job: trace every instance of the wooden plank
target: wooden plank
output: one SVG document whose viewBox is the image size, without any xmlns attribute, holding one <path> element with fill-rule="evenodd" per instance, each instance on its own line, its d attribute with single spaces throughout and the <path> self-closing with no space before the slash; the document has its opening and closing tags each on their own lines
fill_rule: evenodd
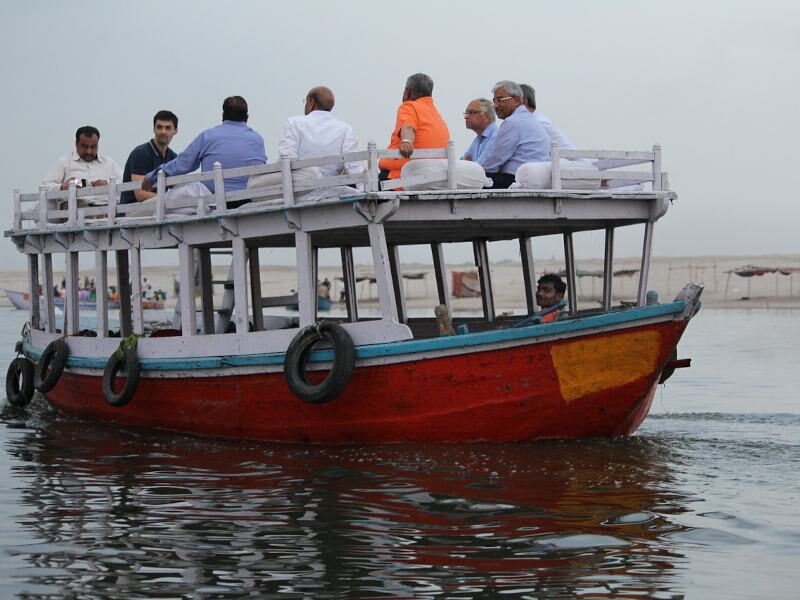
<svg viewBox="0 0 800 600">
<path fill-rule="evenodd" d="M 95 251 L 95 282 L 96 304 L 96 330 L 98 338 L 104 338 L 108 336 L 109 327 L 108 304 L 108 280 L 107 257 L 107 251 L 101 250 Z"/>
<path fill-rule="evenodd" d="M 577 279 L 574 248 L 573 237 L 571 232 L 563 233 L 563 239 L 567 278 L 568 305 L 570 314 L 575 315 L 577 312 L 578 293 L 577 286 Z"/>
<path fill-rule="evenodd" d="M 532 241 L 529 236 L 519 237 L 519 244 L 522 267 L 524 287 L 526 302 L 527 314 L 531 315 L 536 312 L 535 293 L 536 281 Z"/>
<path fill-rule="evenodd" d="M 637 306 L 642 307 L 646 306 L 646 296 L 648 283 L 654 231 L 654 222 L 648 221 L 645 225 L 645 229 L 643 243 L 643 249 L 641 259 L 639 284 L 638 289 Z"/>
<path fill-rule="evenodd" d="M 66 290 L 64 312 L 64 316 L 65 322 L 63 330 L 66 335 L 77 335 L 80 329 L 79 312 L 79 279 L 78 260 L 79 256 L 78 252 L 65 252 Z"/>
<path fill-rule="evenodd" d="M 203 327 L 204 334 L 209 334 L 214 333 L 214 304 L 213 279 L 211 257 L 211 252 L 209 248 L 197 248 L 195 252 L 197 260 L 197 269 L 199 269 L 199 277 L 201 296 L 201 304 Z"/>
<path fill-rule="evenodd" d="M 30 323 L 32 328 L 36 329 L 40 329 L 40 322 L 39 265 L 39 259 L 37 254 L 27 254 L 28 262 L 28 288 L 30 301 L 29 314 Z"/>
<path fill-rule="evenodd" d="M 402 270 L 399 252 L 399 246 L 391 244 L 388 248 L 394 295 L 397 308 L 399 322 L 408 323 L 408 316 L 406 307 L 402 276 Z"/>
<path fill-rule="evenodd" d="M 54 291 L 53 271 L 52 260 L 52 254 L 42 253 L 44 264 L 44 281 L 43 285 L 44 289 L 44 331 L 51 333 L 55 332 L 55 314 Z"/>
<path fill-rule="evenodd" d="M 348 317 L 348 321 L 353 322 L 358 322 L 358 314 L 355 271 L 352 248 L 351 246 L 342 246 L 341 251 L 343 283 L 345 290 L 345 299 Z"/>
<path fill-rule="evenodd" d="M 369 223 L 367 227 L 369 235 L 379 299 L 379 303 L 382 319 L 389 319 L 395 321 L 400 321 L 394 294 L 392 292 L 392 279 L 388 248 L 383 223 Z"/>
<path fill-rule="evenodd" d="M 141 336 L 144 332 L 144 325 L 142 303 L 143 296 L 142 289 L 141 252 L 139 248 L 135 246 L 130 249 L 131 298 L 131 307 L 132 325 L 133 333 Z"/>
<path fill-rule="evenodd" d="M 443 248 L 443 245 L 439 243 L 434 243 L 430 245 L 431 247 L 432 257 L 434 268 L 434 275 L 436 283 L 439 304 L 447 306 L 448 314 L 452 314 L 452 310 L 451 303 L 449 285 Z"/>
<path fill-rule="evenodd" d="M 131 316 L 132 312 L 130 295 L 131 295 L 129 271 L 129 263 L 127 250 L 117 250 L 115 253 L 116 259 L 117 281 L 117 290 L 119 295 L 120 307 L 120 327 L 122 337 L 127 337 L 131 335 L 132 331 Z"/>
<path fill-rule="evenodd" d="M 412 159 L 446 158 L 446 148 L 436 148 L 434 149 L 414 149 Z M 403 158 L 398 150 L 394 149 L 383 149 L 377 151 L 378 157 L 379 159 L 388 158 L 392 158 L 399 159 Z"/>
<path fill-rule="evenodd" d="M 252 312 L 254 331 L 260 331 L 264 330 L 263 308 L 261 287 L 260 260 L 258 247 L 250 247 L 248 250 L 251 301 L 253 306 Z"/>
<path fill-rule="evenodd" d="M 215 189 L 214 192 L 215 203 L 218 211 L 223 211 L 227 210 L 227 206 L 225 196 L 225 185 L 222 167 L 221 163 L 215 162 L 213 166 L 214 182 Z M 198 215 L 201 211 L 198 206 Z"/>
<path fill-rule="evenodd" d="M 298 282 L 299 326 L 303 327 L 314 324 L 316 312 L 316 282 L 312 281 L 314 268 L 312 247 L 310 235 L 303 231 L 295 231 L 296 262 L 297 266 Z"/>
<path fill-rule="evenodd" d="M 478 274 L 481 287 L 481 296 L 485 320 L 493 323 L 496 319 L 496 315 L 491 278 L 490 263 L 488 253 L 488 244 L 485 239 L 473 240 L 473 248 L 476 265 L 478 269 Z"/>
<path fill-rule="evenodd" d="M 180 294 L 179 303 L 181 315 L 181 327 L 183 336 L 196 336 L 195 278 L 194 256 L 192 246 L 181 242 L 178 246 L 179 255 L 180 289 Z"/>
<path fill-rule="evenodd" d="M 298 304 L 298 294 L 291 294 L 279 296 L 264 297 L 260 298 L 260 304 L 262 308 L 273 307 L 284 307 Z M 263 318 L 262 320 L 262 326 L 263 324 Z"/>
<path fill-rule="evenodd" d="M 611 309 L 613 296 L 613 272 L 614 250 L 614 235 L 615 231 L 614 227 L 607 227 L 605 231 L 604 271 L 603 272 L 603 310 L 608 311 Z"/>
<path fill-rule="evenodd" d="M 622 151 L 600 150 L 582 150 L 574 149 L 574 150 L 560 149 L 560 157 L 569 159 L 582 158 L 605 159 L 616 159 L 633 160 L 652 161 L 654 158 L 653 153 L 649 151 Z"/>
<path fill-rule="evenodd" d="M 247 276 L 247 249 L 244 238 L 236 236 L 232 241 L 232 266 L 234 285 L 234 309 L 232 317 L 237 333 L 246 333 L 249 329 L 249 316 Z"/>
</svg>

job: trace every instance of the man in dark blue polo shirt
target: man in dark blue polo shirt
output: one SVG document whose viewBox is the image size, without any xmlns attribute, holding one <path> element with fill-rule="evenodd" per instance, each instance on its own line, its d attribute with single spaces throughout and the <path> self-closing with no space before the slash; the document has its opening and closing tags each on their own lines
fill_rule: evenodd
<svg viewBox="0 0 800 600">
<path fill-rule="evenodd" d="M 146 174 L 176 157 L 176 153 L 168 147 L 178 130 L 178 117 L 170 111 L 162 110 L 155 114 L 153 121 L 154 137 L 149 141 L 133 149 L 128 158 L 123 171 L 123 182 L 142 180 Z M 154 192 L 139 189 L 122 193 L 120 202 L 124 204 L 144 201 L 155 196 Z"/>
</svg>

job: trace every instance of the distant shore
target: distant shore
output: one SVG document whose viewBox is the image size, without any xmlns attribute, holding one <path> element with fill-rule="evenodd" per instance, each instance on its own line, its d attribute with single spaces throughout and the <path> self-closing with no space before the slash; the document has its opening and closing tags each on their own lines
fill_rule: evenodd
<svg viewBox="0 0 800 600">
<path fill-rule="evenodd" d="M 785 267 L 800 268 L 800 255 L 653 257 L 649 289 L 658 291 L 661 303 L 671 300 L 687 282 L 705 283 L 702 299 L 704 307 L 765 309 L 774 308 L 800 308 L 800 273 L 785 275 L 774 273 L 751 277 L 742 277 L 732 272 L 748 265 L 766 268 Z M 504 261 L 492 264 L 491 271 L 497 309 L 518 311 L 525 306 L 520 263 Z M 424 274 L 415 279 L 404 279 L 406 302 L 410 308 L 431 308 L 438 303 L 432 264 L 403 264 L 402 271 L 407 274 Z M 578 269 L 586 274 L 578 278 L 579 306 L 587 308 L 597 306 L 602 296 L 602 279 L 591 274 L 603 271 L 602 259 L 578 259 Z M 265 296 L 284 295 L 297 288 L 294 268 L 286 265 L 262 267 L 262 291 Z M 143 273 L 154 289 L 162 289 L 167 292 L 167 307 L 174 305 L 176 298 L 174 289 L 178 274 L 177 266 L 143 267 Z M 631 276 L 614 277 L 614 303 L 634 300 L 638 284 L 638 272 Z M 0 275 L 5 289 L 25 290 L 27 286 L 26 272 L 22 270 L 1 270 Z M 320 266 L 318 278 L 332 281 L 331 296 L 335 302 L 341 295 L 340 268 Z M 365 305 L 377 304 L 377 287 L 364 280 L 357 285 L 358 300 Z M 454 310 L 475 310 L 481 307 L 480 298 L 451 298 Z M 563 268 L 563 261 L 541 260 L 534 265 L 538 277 L 545 272 L 556 272 Z M 614 270 L 635 270 L 639 268 L 638 258 L 616 258 Z M 448 265 L 448 271 L 474 271 L 475 267 L 468 264 Z M 225 279 L 227 267 L 214 265 L 214 279 Z M 372 275 L 371 268 L 366 265 L 356 265 L 358 275 Z M 1 294 L 0 305 L 11 306 L 6 296 Z M 81 278 L 94 276 L 89 270 L 81 272 Z M 56 272 L 53 280 L 61 282 L 62 273 Z M 217 285 L 216 296 L 221 299 L 222 287 Z M 115 281 L 112 269 L 108 280 Z"/>
</svg>

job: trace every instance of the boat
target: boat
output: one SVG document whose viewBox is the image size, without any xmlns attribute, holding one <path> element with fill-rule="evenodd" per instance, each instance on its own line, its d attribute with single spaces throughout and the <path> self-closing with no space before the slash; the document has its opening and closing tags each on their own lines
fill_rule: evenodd
<svg viewBox="0 0 800 600">
<path fill-rule="evenodd" d="M 5 294 L 13 306 L 18 309 L 27 310 L 30 308 L 30 293 L 22 291 L 5 289 Z M 145 310 L 163 310 L 165 305 L 162 300 L 148 299 L 142 299 L 142 308 Z M 97 304 L 96 300 L 89 299 L 79 294 L 79 310 L 90 311 L 96 310 Z M 58 296 L 54 296 L 53 301 L 56 308 L 63 309 L 65 302 L 64 298 Z M 109 298 L 108 303 L 108 309 L 117 309 L 121 306 L 117 299 Z M 40 306 L 44 306 L 44 299 L 40 294 L 39 298 Z"/>
<path fill-rule="evenodd" d="M 451 141 L 446 148 L 414 151 L 414 159 L 433 161 L 429 173 L 378 183 L 377 160 L 400 155 L 370 143 L 365 151 L 304 160 L 285 159 L 265 165 L 170 177 L 160 172 L 155 200 L 120 206 L 118 194 L 139 184 L 113 182 L 91 194 L 107 193 L 107 206 L 78 207 L 83 190 L 15 194 L 13 227 L 4 233 L 28 259 L 29 288 L 52 289 L 53 254 L 66 260 L 66 330 L 54 328 L 54 299 L 30 305 L 30 321 L 18 344 L 19 355 L 10 365 L 6 391 L 12 404 L 25 405 L 36 388 L 53 407 L 70 415 L 114 423 L 217 437 L 308 444 L 522 441 L 550 438 L 610 437 L 632 435 L 646 417 L 658 385 L 690 361 L 677 358 L 677 344 L 699 307 L 703 285 L 688 283 L 672 302 L 648 303 L 648 279 L 654 228 L 676 198 L 661 167 L 661 148 L 642 151 L 564 150 L 553 144 L 551 178 L 546 189 L 486 190 L 459 187 L 459 166 Z M 182 286 L 170 328 L 144 335 L 141 251 L 176 252 Z M 536 310 L 533 238 L 558 233 L 563 237 L 568 293 L 560 319 L 543 323 Z M 77 290 L 79 256 L 93 257 L 98 288 L 107 287 L 109 252 L 114 257 L 121 298 L 119 338 L 108 335 L 108 301 L 97 301 L 97 331 L 82 336 Z M 496 311 L 489 261 L 489 243 L 515 239 L 519 244 L 526 305 L 524 317 Z M 400 247 L 424 244 L 431 248 L 438 304 L 425 316 L 410 315 L 405 302 Z M 479 283 L 482 315 L 454 315 L 444 257 L 447 243 L 472 243 Z M 260 248 L 293 248 L 296 255 L 299 315 L 290 318 L 271 311 L 288 306 L 287 297 L 263 297 Z M 605 234 L 602 306 L 580 304 L 573 235 L 590 230 Z M 614 303 L 614 233 L 619 227 L 643 226 L 642 256 L 634 301 Z M 319 320 L 317 298 L 319 249 L 339 249 L 345 294 L 343 315 Z M 377 312 L 359 313 L 353 248 L 370 248 L 378 298 Z M 165 192 L 169 186 L 214 179 L 216 193 L 203 199 L 173 199 Z M 344 161 L 366 162 L 364 173 L 315 178 L 300 176 L 310 168 Z M 230 253 L 229 277 L 220 283 L 211 277 L 211 253 Z M 247 190 L 225 191 L 225 176 L 250 176 Z M 594 170 L 570 169 L 566 160 L 593 160 Z M 55 200 L 66 202 L 67 209 L 50 210 Z M 222 282 L 225 287 L 221 301 L 213 288 Z"/>
</svg>

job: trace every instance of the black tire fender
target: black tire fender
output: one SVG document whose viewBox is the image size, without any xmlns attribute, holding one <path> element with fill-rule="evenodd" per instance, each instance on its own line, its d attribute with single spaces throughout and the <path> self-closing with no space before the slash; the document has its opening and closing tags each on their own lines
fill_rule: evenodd
<svg viewBox="0 0 800 600">
<path fill-rule="evenodd" d="M 7 373 L 6 380 L 6 394 L 8 401 L 12 406 L 19 407 L 24 407 L 29 403 L 34 393 L 34 367 L 32 362 L 23 356 L 19 356 L 10 363 Z"/>
<path fill-rule="evenodd" d="M 132 400 L 137 390 L 140 377 L 140 365 L 135 347 L 125 347 L 121 345 L 119 349 L 112 354 L 106 364 L 103 375 L 102 388 L 105 399 L 112 407 L 124 407 Z M 124 367 L 126 374 L 126 384 L 118 394 L 114 388 L 114 383 L 118 374 Z"/>
<path fill-rule="evenodd" d="M 34 387 L 39 391 L 43 393 L 48 392 L 54 388 L 60 377 L 66 364 L 69 354 L 69 348 L 64 338 L 60 338 L 51 342 L 45 349 L 35 367 L 34 374 Z"/>
<path fill-rule="evenodd" d="M 329 321 L 323 321 L 317 325 L 305 327 L 294 337 L 287 350 L 284 362 L 284 377 L 289 388 L 296 397 L 308 403 L 317 404 L 327 403 L 339 396 L 349 383 L 355 366 L 355 349 L 352 339 L 342 326 Z M 324 339 L 331 343 L 334 355 L 331 369 L 323 381 L 318 384 L 312 384 L 306 375 L 306 363 L 312 347 Z"/>
</svg>

